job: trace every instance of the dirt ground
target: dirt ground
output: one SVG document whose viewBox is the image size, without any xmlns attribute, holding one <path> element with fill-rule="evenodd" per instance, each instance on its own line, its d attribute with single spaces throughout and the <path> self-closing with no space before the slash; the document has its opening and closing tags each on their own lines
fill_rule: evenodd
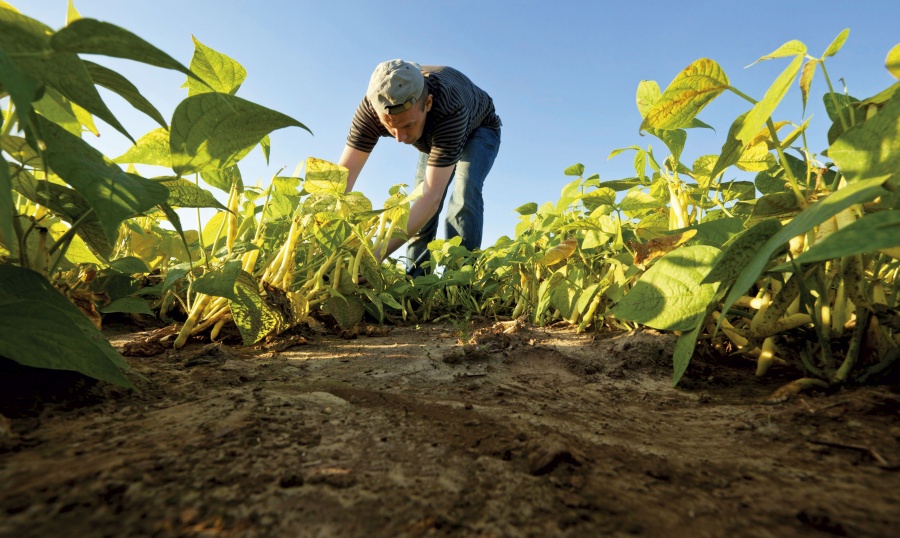
<svg viewBox="0 0 900 538">
<path fill-rule="evenodd" d="M 476 330 L 456 325 L 425 325 L 366 331 L 354 338 L 315 333 L 252 348 L 195 342 L 178 352 L 129 357 L 140 393 L 78 381 L 62 395 L 36 395 L 21 373 L 10 374 L 0 418 L 0 537 L 106 536 L 288 536 L 292 537 L 455 536 L 511 537 L 526 536 L 896 536 L 900 518 L 900 387 L 849 388 L 833 394 L 802 394 L 777 405 L 763 403 L 776 388 L 798 375 L 784 368 L 757 380 L 752 364 L 736 359 L 695 359 L 680 387 L 671 388 L 672 336 L 648 332 L 579 335 L 568 329 L 540 329 L 510 323 Z M 110 333 L 119 350 L 147 336 L 146 331 Z"/>
</svg>

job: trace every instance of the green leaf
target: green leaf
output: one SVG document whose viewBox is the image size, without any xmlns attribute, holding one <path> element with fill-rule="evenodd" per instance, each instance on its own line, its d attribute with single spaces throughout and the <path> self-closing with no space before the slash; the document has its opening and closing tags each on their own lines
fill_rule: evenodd
<svg viewBox="0 0 900 538">
<path fill-rule="evenodd" d="M 37 99 L 41 85 L 35 78 L 18 68 L 3 49 L 2 44 L 2 38 L 0 38 L 0 87 L 9 94 L 15 107 L 18 120 L 28 133 L 33 130 L 32 117 L 32 102 Z M 2 25 L 0 25 L 0 31 L 2 31 Z"/>
<path fill-rule="evenodd" d="M 230 260 L 223 265 L 220 269 L 208 272 L 195 280 L 191 286 L 191 290 L 196 293 L 202 293 L 208 295 L 224 297 L 233 300 L 237 300 L 236 289 L 236 282 L 242 271 L 240 260 Z"/>
<path fill-rule="evenodd" d="M 136 274 L 143 274 L 150 273 L 150 270 L 144 261 L 137 257 L 133 256 L 127 256 L 111 261 L 109 265 L 113 269 L 121 273 L 129 275 Z"/>
<path fill-rule="evenodd" d="M 805 44 L 797 40 L 791 40 L 781 46 L 770 54 L 760 57 L 757 62 L 770 59 L 792 56 L 802 56 L 806 54 L 807 48 Z"/>
<path fill-rule="evenodd" d="M 647 113 L 641 125 L 641 131 L 647 128 L 674 129 L 686 127 L 707 104 L 729 87 L 728 78 L 717 63 L 712 60 L 703 58 L 694 62 L 678 75 Z"/>
<path fill-rule="evenodd" d="M 737 116 L 729 129 L 726 139 L 720 151 L 718 158 L 709 175 L 712 180 L 729 167 L 735 164 L 740 158 L 746 146 L 737 138 L 737 134 L 741 128 L 749 112 Z"/>
<path fill-rule="evenodd" d="M 266 303 L 259 292 L 256 279 L 248 273 L 241 271 L 234 283 L 233 293 L 234 297 L 229 303 L 233 318 L 241 334 L 244 345 L 251 345 L 258 342 L 270 334 L 281 329 L 284 324 L 284 320 L 281 314 Z"/>
<path fill-rule="evenodd" d="M 306 126 L 290 117 L 262 106 L 231 95 L 220 93 L 202 93 L 184 99 L 175 110 L 171 123 L 170 145 L 175 173 L 179 175 L 227 168 L 235 164 L 272 131 L 294 125 L 309 131 Z"/>
<path fill-rule="evenodd" d="M 7 163 L 0 153 L 0 243 L 6 246 L 9 251 L 14 251 L 13 247 L 17 237 L 15 233 L 13 222 L 15 212 L 15 208 L 12 196 L 12 184 Z"/>
<path fill-rule="evenodd" d="M 74 21 L 54 34 L 49 41 L 50 47 L 57 51 L 84 54 L 95 54 L 126 59 L 180 72 L 193 77 L 190 70 L 161 50 L 125 29 L 109 23 L 91 19 L 82 18 Z"/>
<path fill-rule="evenodd" d="M 739 140 L 746 145 L 750 144 L 752 139 L 765 124 L 785 95 L 796 77 L 803 63 L 803 56 L 798 54 L 789 65 L 776 79 L 767 91 L 764 97 L 748 112 L 735 136 Z"/>
<path fill-rule="evenodd" d="M 800 86 L 803 106 L 802 111 L 805 115 L 805 110 L 808 100 L 809 92 L 819 60 L 814 59 L 806 62 L 803 66 L 800 78 Z"/>
<path fill-rule="evenodd" d="M 154 312 L 150 308 L 146 300 L 139 297 L 125 297 L 114 301 L 99 310 L 102 314 L 117 313 L 143 314 L 153 316 Z"/>
<path fill-rule="evenodd" d="M 122 372 L 130 369 L 127 364 L 86 316 L 64 297 L 44 278 L 37 273 L 28 269 L 9 265 L 0 265 L 0 324 L 3 328 L 3 336 L 0 340 L 0 355 L 24 365 L 33 367 L 76 371 L 99 380 L 105 381 L 127 388 L 134 388 Z"/>
<path fill-rule="evenodd" d="M 142 137 L 122 155 L 114 159 L 113 162 L 121 164 L 131 163 L 165 167 L 172 168 L 172 159 L 170 151 L 170 138 L 169 131 L 165 128 L 158 128 L 149 132 Z"/>
<path fill-rule="evenodd" d="M 639 84 L 636 94 L 636 102 L 641 118 L 645 117 L 647 113 L 659 99 L 661 95 L 661 91 L 657 82 L 655 81 L 642 80 Z"/>
<path fill-rule="evenodd" d="M 209 185 L 225 192 L 230 192 L 232 184 L 236 181 L 238 185 L 238 191 L 243 193 L 244 189 L 241 173 L 237 165 L 218 170 L 210 170 L 200 173 L 201 178 Z"/>
<path fill-rule="evenodd" d="M 728 295 L 722 308 L 723 312 L 727 311 L 758 279 L 774 254 L 785 246 L 792 238 L 804 233 L 850 206 L 855 204 L 868 202 L 888 192 L 882 186 L 889 177 L 888 176 L 854 182 L 844 187 L 810 205 L 765 242 L 746 263 Z"/>
<path fill-rule="evenodd" d="M 42 161 L 40 155 L 30 146 L 25 138 L 10 135 L 0 137 L 0 150 L 5 152 L 16 161 L 27 167 L 33 168 L 38 170 L 42 170 Z"/>
<path fill-rule="evenodd" d="M 123 220 L 145 211 L 165 201 L 169 192 L 161 185 L 138 176 L 126 173 L 85 142 L 51 122 L 38 117 L 38 124 L 47 147 L 45 154 L 51 169 L 85 198 L 97 214 L 108 240 L 113 243 L 118 235 L 118 226 Z"/>
<path fill-rule="evenodd" d="M 702 283 L 704 278 L 713 266 L 720 253 L 719 249 L 707 246 L 690 246 L 676 249 L 666 254 L 644 273 L 635 285 L 610 312 L 617 317 L 661 330 L 688 331 L 697 326 L 706 315 L 707 307 L 715 295 L 719 283 Z"/>
<path fill-rule="evenodd" d="M 331 295 L 325 302 L 323 306 L 324 311 L 333 316 L 340 326 L 345 329 L 355 326 L 362 320 L 365 310 L 363 303 L 355 296 L 343 296 Z"/>
<path fill-rule="evenodd" d="M 213 92 L 225 93 L 234 95 L 247 77 L 247 70 L 240 64 L 222 53 L 208 47 L 192 36 L 194 43 L 194 55 L 191 59 L 191 70 L 207 84 L 191 78 L 187 79 L 188 95 L 196 95 L 200 93 Z"/>
<path fill-rule="evenodd" d="M 761 246 L 782 228 L 780 221 L 773 219 L 769 219 L 758 223 L 738 236 L 729 244 L 716 264 L 704 279 L 703 283 L 723 282 L 727 285 L 736 280 L 739 275 L 755 255 Z M 717 220 L 710 224 L 717 224 Z"/>
<path fill-rule="evenodd" d="M 140 92 L 128 79 L 116 72 L 101 65 L 89 61 L 83 60 L 85 66 L 95 84 L 103 87 L 117 94 L 128 102 L 136 109 L 144 113 L 164 128 L 169 127 L 161 114 Z"/>
<path fill-rule="evenodd" d="M 171 207 L 206 208 L 215 208 L 224 210 L 228 209 L 223 204 L 216 199 L 212 193 L 200 187 L 191 181 L 181 178 L 170 177 L 168 178 L 154 178 L 155 181 L 164 186 L 169 190 L 169 194 L 167 202 Z"/>
<path fill-rule="evenodd" d="M 345 193 L 347 183 L 348 171 L 345 167 L 320 159 L 309 157 L 306 162 L 306 173 L 303 185 L 304 190 L 311 194 L 318 194 L 339 197 Z"/>
<path fill-rule="evenodd" d="M 889 52 L 886 58 L 885 63 L 887 70 L 896 78 L 900 79 L 900 44 L 893 47 Z"/>
<path fill-rule="evenodd" d="M 893 96 L 881 109 L 878 113 L 863 123 L 850 128 L 834 142 L 828 150 L 828 154 L 849 181 L 855 181 L 897 173 L 900 169 L 900 93 Z"/>
<path fill-rule="evenodd" d="M 619 210 L 631 212 L 650 209 L 655 209 L 661 206 L 661 202 L 649 194 L 648 194 L 640 190 L 630 190 L 619 204 Z"/>
<path fill-rule="evenodd" d="M 665 130 L 652 128 L 646 128 L 647 132 L 663 141 L 671 153 L 674 158 L 675 162 L 679 161 L 686 142 L 687 133 L 682 129 L 669 129 Z"/>
<path fill-rule="evenodd" d="M 681 334 L 676 343 L 673 354 L 673 386 L 677 386 L 687 369 L 693 356 L 699 334 L 703 325 L 701 320 L 694 328 Z"/>
<path fill-rule="evenodd" d="M 823 59 L 828 57 L 833 56 L 841 49 L 847 38 L 851 29 L 847 28 L 840 32 L 838 36 L 831 42 L 824 53 L 822 57 Z"/>
<path fill-rule="evenodd" d="M 37 180 L 29 173 L 20 169 L 12 178 L 13 188 L 24 197 L 35 203 L 45 206 L 57 216 L 70 224 L 80 223 L 76 232 L 90 247 L 93 251 L 104 257 L 109 256 L 112 252 L 114 240 L 110 240 L 105 233 L 103 225 L 87 200 L 78 192 L 65 186 L 43 180 Z"/>
<path fill-rule="evenodd" d="M 579 177 L 583 176 L 585 167 L 582 163 L 577 163 L 565 169 L 564 174 L 568 176 L 575 176 Z"/>
<path fill-rule="evenodd" d="M 798 257 L 794 261 L 801 264 L 830 260 L 861 253 L 869 253 L 879 250 L 900 246 L 900 210 L 888 210 L 869 214 L 824 238 Z"/>
</svg>

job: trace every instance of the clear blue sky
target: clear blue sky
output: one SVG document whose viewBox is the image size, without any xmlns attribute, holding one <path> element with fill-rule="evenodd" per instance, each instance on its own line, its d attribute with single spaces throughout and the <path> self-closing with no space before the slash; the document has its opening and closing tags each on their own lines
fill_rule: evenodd
<svg viewBox="0 0 900 538">
<path fill-rule="evenodd" d="M 456 67 L 491 94 L 504 124 L 500 153 L 485 188 L 486 216 L 484 247 L 513 232 L 517 219 L 514 208 L 528 202 L 556 201 L 567 178 L 562 170 L 580 161 L 588 174 L 599 173 L 603 181 L 633 176 L 630 154 L 607 160 L 611 150 L 632 145 L 664 147 L 656 138 L 637 134 L 641 119 L 635 106 L 635 90 L 641 79 L 656 80 L 663 89 L 679 71 L 701 56 L 718 61 L 736 88 L 758 99 L 789 61 L 781 58 L 744 68 L 787 41 L 797 39 L 807 44 L 810 54 L 818 57 L 841 30 L 850 28 L 850 36 L 841 52 L 827 62 L 833 83 L 844 78 L 851 94 L 864 99 L 896 81 L 884 69 L 885 54 L 900 41 L 900 2 L 876 1 L 743 1 L 629 2 L 545 0 L 454 0 L 426 2 L 355 0 L 146 0 L 81 0 L 74 3 L 81 15 L 114 23 L 139 35 L 187 65 L 193 52 L 192 36 L 243 64 L 249 75 L 237 95 L 289 115 L 306 124 L 315 136 L 294 127 L 273 133 L 271 163 L 267 166 L 258 150 L 240 163 L 245 183 L 266 182 L 283 165 L 288 173 L 309 156 L 336 161 L 342 151 L 352 114 L 362 98 L 373 67 L 382 61 L 395 58 Z M 378 143 L 356 186 L 380 207 L 390 185 L 413 182 L 416 150 L 386 138 Z M 717 130 L 690 130 L 683 161 L 689 165 L 698 156 L 719 151 L 732 120 L 750 106 L 732 93 L 725 93 L 698 116 Z M 129 62 L 101 60 L 124 74 L 168 117 L 184 96 L 183 75 Z M 67 0 L 8 0 L 23 12 L 57 29 L 64 25 Z M 825 150 L 828 121 L 820 100 L 826 85 L 818 72 L 806 116 L 813 115 L 810 143 L 813 150 Z M 157 126 L 112 95 L 106 101 L 136 138 Z M 102 137 L 92 141 L 110 157 L 124 153 L 130 142 L 110 128 L 101 124 Z M 794 88 L 774 117 L 801 122 L 799 89 Z"/>
</svg>

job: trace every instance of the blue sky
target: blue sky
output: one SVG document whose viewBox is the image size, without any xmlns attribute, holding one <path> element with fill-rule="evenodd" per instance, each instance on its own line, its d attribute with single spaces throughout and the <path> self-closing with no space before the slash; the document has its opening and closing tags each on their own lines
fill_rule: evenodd
<svg viewBox="0 0 900 538">
<path fill-rule="evenodd" d="M 635 91 L 640 80 L 656 80 L 663 90 L 677 73 L 699 57 L 718 61 L 735 87 L 758 99 L 790 60 L 781 58 L 745 67 L 790 39 L 805 42 L 812 56 L 819 56 L 842 29 L 851 29 L 845 47 L 826 63 L 832 81 L 839 86 L 842 78 L 853 96 L 865 98 L 896 82 L 883 66 L 888 51 L 900 41 L 900 3 L 862 0 L 852 4 L 827 0 L 644 2 L 501 0 L 449 0 L 438 2 L 283 0 L 254 1 L 218 0 L 81 0 L 74 3 L 81 15 L 114 23 L 139 35 L 187 65 L 193 52 L 192 37 L 242 63 L 249 75 L 237 95 L 297 118 L 315 134 L 294 128 L 273 132 L 270 165 L 255 151 L 240 164 L 245 183 L 264 183 L 283 165 L 288 173 L 309 156 L 336 161 L 341 153 L 354 110 L 362 98 L 371 72 L 379 62 L 393 58 L 456 67 L 491 94 L 504 125 L 500 153 L 485 187 L 486 217 L 484 247 L 503 235 L 513 235 L 518 216 L 513 209 L 528 202 L 557 201 L 562 186 L 572 179 L 562 173 L 570 164 L 584 163 L 587 174 L 599 173 L 603 181 L 633 176 L 630 154 L 607 160 L 612 149 L 634 145 L 664 149 L 660 140 L 637 133 L 641 120 L 635 105 Z M 413 182 L 417 151 L 386 137 L 378 143 L 356 186 L 379 207 L 392 184 Z M 728 91 L 702 111 L 699 117 L 717 130 L 690 130 L 683 161 L 689 165 L 700 155 L 719 152 L 732 120 L 751 106 Z M 186 94 L 181 74 L 124 61 L 100 61 L 129 77 L 167 118 Z M 809 137 L 811 150 L 822 151 L 829 122 L 820 101 L 826 85 L 818 72 L 805 116 L 813 115 Z M 67 0 L 9 0 L 25 14 L 56 28 L 64 26 Z M 113 95 L 106 101 L 133 136 L 137 137 L 157 126 Z M 101 137 L 85 136 L 109 156 L 118 156 L 128 148 L 129 141 L 101 123 Z M 802 122 L 799 90 L 795 87 L 775 114 L 775 119 Z"/>
</svg>

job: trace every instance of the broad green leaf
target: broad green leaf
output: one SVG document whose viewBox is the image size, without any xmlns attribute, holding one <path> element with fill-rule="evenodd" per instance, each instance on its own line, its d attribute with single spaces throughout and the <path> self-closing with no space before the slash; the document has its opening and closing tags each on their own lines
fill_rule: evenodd
<svg viewBox="0 0 900 538">
<path fill-rule="evenodd" d="M 633 287 L 610 313 L 619 318 L 662 330 L 687 331 L 697 326 L 706 315 L 707 307 L 715 295 L 719 283 L 701 283 L 720 255 L 720 249 L 707 246 L 690 246 L 676 249 L 666 254 L 644 273 Z"/>
<path fill-rule="evenodd" d="M 127 59 L 167 69 L 178 71 L 190 76 L 194 76 L 189 69 L 158 48 L 130 32 L 113 24 L 92 19 L 83 18 L 74 21 L 54 34 L 49 41 L 50 46 L 57 51 L 82 54 L 95 54 Z"/>
<path fill-rule="evenodd" d="M 596 189 L 582 196 L 581 200 L 587 210 L 592 212 L 602 206 L 614 206 L 616 201 L 616 192 L 612 189 L 604 186 Z"/>
<path fill-rule="evenodd" d="M 175 110 L 171 123 L 170 147 L 172 152 L 173 168 L 178 175 L 227 168 L 237 163 L 271 131 L 294 125 L 309 131 L 303 124 L 281 113 L 231 95 L 220 93 L 202 93 L 184 99 Z"/>
<path fill-rule="evenodd" d="M 813 59 L 806 62 L 803 66 L 800 78 L 800 86 L 803 106 L 802 110 L 804 114 L 808 99 L 810 89 L 819 60 Z"/>
<path fill-rule="evenodd" d="M 885 64 L 888 71 L 896 78 L 900 79 L 900 44 L 893 47 L 889 52 L 886 58 Z"/>
<path fill-rule="evenodd" d="M 862 123 L 850 128 L 834 142 L 828 151 L 828 155 L 835 163 L 849 181 L 855 181 L 897 173 L 900 169 L 900 94 L 896 94 L 881 109 L 875 116 Z"/>
<path fill-rule="evenodd" d="M 767 91 L 762 100 L 755 104 L 753 108 L 748 112 L 735 136 L 739 140 L 746 145 L 750 143 L 755 134 L 763 127 L 785 95 L 796 77 L 803 63 L 803 56 L 798 54 L 789 65 L 776 79 Z"/>
<path fill-rule="evenodd" d="M 38 123 L 47 146 L 45 154 L 51 169 L 85 198 L 96 213 L 110 242 L 114 242 L 117 237 L 119 224 L 125 219 L 141 213 L 165 201 L 168 195 L 168 189 L 149 180 L 125 172 L 89 145 L 51 122 L 39 118 Z"/>
<path fill-rule="evenodd" d="M 126 363 L 87 317 L 53 287 L 44 277 L 28 269 L 5 264 L 0 266 L 0 324 L 3 328 L 3 336 L 0 340 L 0 355 L 27 366 L 42 368 L 76 371 L 99 380 L 105 381 L 127 388 L 133 388 L 131 383 L 122 372 L 130 369 Z"/>
<path fill-rule="evenodd" d="M 579 177 L 583 176 L 585 167 L 582 163 L 577 163 L 565 169 L 564 174 L 568 176 L 575 176 Z"/>
<path fill-rule="evenodd" d="M 124 99 L 136 109 L 144 113 L 164 128 L 169 127 L 161 114 L 140 92 L 128 79 L 116 72 L 101 65 L 89 61 L 83 60 L 85 66 L 95 84 L 103 87 L 117 94 Z"/>
<path fill-rule="evenodd" d="M 355 326 L 362 320 L 365 310 L 363 303 L 356 296 L 342 296 L 333 295 L 328 297 L 323 306 L 324 311 L 333 316 L 340 326 L 345 329 Z"/>
<path fill-rule="evenodd" d="M 260 146 L 264 156 L 267 166 L 269 163 L 270 156 L 271 150 L 271 140 L 269 134 L 263 137 L 260 143 Z"/>
<path fill-rule="evenodd" d="M 770 151 L 766 142 L 762 142 L 753 145 L 745 149 L 734 164 L 739 170 L 750 172 L 758 172 L 768 170 L 777 164 L 775 157 Z"/>
<path fill-rule="evenodd" d="M 783 191 L 763 195 L 755 201 L 752 212 L 751 221 L 757 221 L 761 219 L 768 219 L 775 218 L 782 219 L 789 218 L 800 212 L 801 208 L 796 196 L 793 191 Z"/>
<path fill-rule="evenodd" d="M 884 176 L 851 183 L 844 187 L 810 205 L 766 241 L 746 263 L 728 295 L 722 308 L 723 312 L 727 311 L 758 279 L 774 254 L 781 249 L 793 238 L 808 231 L 851 205 L 868 202 L 888 192 L 882 186 L 889 177 Z"/>
<path fill-rule="evenodd" d="M 150 272 L 150 269 L 142 259 L 134 256 L 127 256 L 111 261 L 109 264 L 111 268 L 118 272 L 130 275 L 135 274 L 145 274 Z"/>
<path fill-rule="evenodd" d="M 514 211 L 524 216 L 536 214 L 538 210 L 538 204 L 534 202 L 530 202 L 517 207 Z"/>
<path fill-rule="evenodd" d="M 847 28 L 840 32 L 838 36 L 830 43 L 823 55 L 822 59 L 833 56 L 841 49 L 847 38 L 851 29 Z"/>
<path fill-rule="evenodd" d="M 692 167 L 692 174 L 691 174 L 696 181 L 700 190 L 705 191 L 709 189 L 714 177 L 711 175 L 719 156 L 713 155 L 703 155 L 695 160 Z"/>
<path fill-rule="evenodd" d="M 237 165 L 218 170 L 210 170 L 201 172 L 200 177 L 209 185 L 225 192 L 229 192 L 233 184 L 236 180 L 239 192 L 243 192 L 244 188 L 241 174 Z"/>
<path fill-rule="evenodd" d="M 172 178 L 154 178 L 154 180 L 168 189 L 169 193 L 167 202 L 169 206 L 177 207 L 200 208 L 215 208 L 224 210 L 228 209 L 223 204 L 216 199 L 212 193 L 200 187 L 191 181 L 181 178 L 170 177 Z"/>
<path fill-rule="evenodd" d="M 170 151 L 170 138 L 169 131 L 164 128 L 158 128 L 149 132 L 142 137 L 122 155 L 114 159 L 113 162 L 121 164 L 132 163 L 172 168 L 172 159 Z"/>
<path fill-rule="evenodd" d="M 25 71 L 20 70 L 3 49 L 3 39 L 0 37 L 0 87 L 9 94 L 14 105 L 18 119 L 26 131 L 32 131 L 32 103 L 38 96 L 41 83 Z M 4 28 L 0 23 L 0 33 Z"/>
<path fill-rule="evenodd" d="M 824 238 L 798 257 L 794 261 L 801 264 L 830 260 L 861 253 L 869 253 L 879 250 L 900 246 L 900 210 L 888 210 L 869 214 Z"/>
<path fill-rule="evenodd" d="M 306 173 L 303 188 L 311 194 L 325 194 L 338 197 L 344 194 L 347 183 L 348 171 L 345 167 L 320 159 L 309 157 L 306 162 Z"/>
<path fill-rule="evenodd" d="M 742 219 L 734 217 L 726 217 L 710 222 L 705 222 L 693 225 L 689 227 L 672 231 L 673 234 L 690 230 L 696 230 L 696 234 L 685 244 L 690 245 L 703 245 L 712 246 L 720 249 L 730 240 L 739 234 L 744 231 Z"/>
<path fill-rule="evenodd" d="M 660 202 L 652 196 L 640 190 L 630 190 L 622 200 L 619 205 L 620 210 L 630 212 L 651 209 L 655 209 L 661 206 Z"/>
<path fill-rule="evenodd" d="M 760 222 L 736 237 L 726 248 L 716 264 L 704 279 L 703 283 L 722 282 L 727 285 L 734 281 L 747 265 L 762 245 L 781 229 L 781 224 L 776 218 Z"/>
<path fill-rule="evenodd" d="M 251 345 L 258 342 L 270 334 L 279 331 L 285 323 L 282 314 L 267 304 L 259 293 L 257 281 L 253 276 L 245 272 L 241 271 L 234 283 L 233 299 L 229 303 L 233 318 L 241 334 L 244 345 Z"/>
<path fill-rule="evenodd" d="M 0 150 L 5 152 L 16 161 L 27 167 L 42 170 L 42 162 L 39 154 L 30 146 L 25 138 L 10 135 L 0 136 Z"/>
<path fill-rule="evenodd" d="M 195 48 L 190 67 L 191 71 L 207 84 L 189 77 L 186 82 L 190 96 L 211 91 L 234 95 L 246 77 L 247 73 L 243 66 L 228 56 L 205 45 L 192 36 Z"/>
<path fill-rule="evenodd" d="M 207 295 L 223 297 L 233 300 L 237 300 L 236 289 L 236 282 L 241 273 L 241 262 L 238 260 L 230 260 L 217 270 L 207 272 L 192 283 L 191 290 L 196 293 L 202 293 Z"/>
<path fill-rule="evenodd" d="M 647 128 L 668 129 L 682 128 L 690 124 L 691 120 L 712 100 L 729 87 L 728 78 L 717 63 L 709 59 L 703 58 L 694 62 L 678 75 L 647 113 L 641 125 L 642 130 Z"/>
<path fill-rule="evenodd" d="M 77 191 L 66 186 L 43 180 L 37 180 L 29 173 L 20 169 L 12 178 L 12 183 L 14 190 L 31 201 L 46 207 L 57 216 L 70 224 L 80 222 L 77 233 L 90 247 L 93 251 L 104 257 L 109 256 L 112 252 L 114 240 L 110 240 L 107 236 L 96 212 L 93 212 L 90 203 Z"/>
<path fill-rule="evenodd" d="M 103 314 L 116 313 L 124 313 L 143 314 L 153 316 L 154 312 L 150 308 L 146 300 L 139 297 L 124 297 L 114 301 L 99 310 Z"/>
<path fill-rule="evenodd" d="M 829 119 L 833 122 L 838 122 L 840 118 L 840 114 L 849 106 L 860 101 L 858 99 L 848 95 L 840 94 L 833 94 L 827 93 L 823 95 L 823 104 Z"/>
<path fill-rule="evenodd" d="M 62 127 L 70 133 L 81 138 L 83 131 L 82 123 L 76 115 L 71 102 L 64 98 L 57 92 L 51 88 L 46 88 L 42 97 L 33 103 L 33 108 L 38 114 Z"/>
</svg>

